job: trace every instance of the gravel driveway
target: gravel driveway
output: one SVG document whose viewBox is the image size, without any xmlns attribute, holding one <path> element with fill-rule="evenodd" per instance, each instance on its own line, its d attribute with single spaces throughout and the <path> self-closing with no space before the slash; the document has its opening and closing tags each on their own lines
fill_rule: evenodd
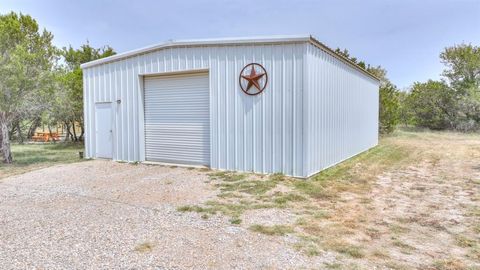
<svg viewBox="0 0 480 270">
<path fill-rule="evenodd" d="M 239 226 L 231 225 L 226 218 L 217 215 L 205 220 L 195 213 L 180 213 L 175 208 L 181 205 L 198 203 L 216 196 L 216 192 L 206 181 L 208 177 L 205 172 L 183 168 L 115 163 L 111 161 L 98 160 L 52 167 L 0 180 L 0 269 L 163 269 L 277 269 L 313 267 L 311 259 L 305 257 L 291 248 L 289 237 L 273 237 L 255 233 Z"/>
</svg>

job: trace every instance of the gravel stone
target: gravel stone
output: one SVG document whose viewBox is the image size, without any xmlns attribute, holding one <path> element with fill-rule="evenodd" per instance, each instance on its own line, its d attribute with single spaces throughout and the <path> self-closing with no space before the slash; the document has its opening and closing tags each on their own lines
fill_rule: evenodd
<svg viewBox="0 0 480 270">
<path fill-rule="evenodd" d="M 237 269 L 283 269 L 318 268 L 321 264 L 321 258 L 306 257 L 293 249 L 290 237 L 272 237 L 256 233 L 239 226 L 232 226 L 226 217 L 216 215 L 204 220 L 196 213 L 180 213 L 175 209 L 180 205 L 197 204 L 216 197 L 216 190 L 207 183 L 208 175 L 200 170 L 149 165 L 135 165 L 102 160 L 96 160 L 72 164 L 55 166 L 4 179 L 0 183 L 0 269 Z"/>
</svg>

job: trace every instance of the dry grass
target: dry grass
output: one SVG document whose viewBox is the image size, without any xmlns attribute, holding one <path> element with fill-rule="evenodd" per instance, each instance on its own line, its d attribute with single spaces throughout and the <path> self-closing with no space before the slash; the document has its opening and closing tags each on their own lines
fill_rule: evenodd
<svg viewBox="0 0 480 270">
<path fill-rule="evenodd" d="M 479 238 L 471 235 L 478 235 L 480 219 L 479 208 L 479 179 L 472 174 L 478 169 L 466 164 L 480 164 L 480 136 L 473 134 L 463 134 L 444 132 L 420 132 L 398 131 L 381 139 L 379 146 L 326 170 L 306 180 L 296 180 L 277 174 L 268 177 L 230 172 L 218 172 L 210 174 L 212 183 L 219 191 L 218 200 L 206 203 L 202 206 L 190 206 L 180 210 L 213 214 L 220 213 L 230 216 L 233 224 L 239 224 L 238 217 L 248 210 L 263 208 L 281 208 L 297 215 L 296 222 L 286 225 L 269 225 L 257 224 L 249 227 L 252 231 L 279 236 L 289 233 L 296 236 L 298 240 L 293 247 L 309 256 L 320 256 L 323 251 L 336 252 L 338 263 L 323 265 L 327 268 L 343 268 L 358 264 L 365 268 L 378 265 L 394 269 L 412 269 L 422 262 L 425 268 L 432 267 L 440 269 L 462 269 L 462 265 L 469 265 L 479 258 Z M 438 243 L 439 254 L 447 254 L 451 246 L 443 245 L 445 241 L 465 249 L 465 257 L 455 257 L 434 261 L 431 255 L 417 238 L 423 234 L 430 246 Z M 459 223 L 441 215 L 445 211 L 458 213 L 466 219 L 466 223 Z M 455 192 L 469 195 L 453 207 L 450 198 L 459 198 Z M 451 234 L 452 226 L 459 226 L 466 231 L 462 236 Z M 437 232 L 444 232 L 446 239 L 436 239 Z M 379 186 L 379 179 L 391 181 Z M 402 203 L 408 207 L 402 209 Z"/>
<path fill-rule="evenodd" d="M 435 270 L 466 270 L 467 268 L 465 264 L 460 260 L 456 259 L 452 259 L 450 258 L 448 259 L 438 260 L 434 262 L 434 263 L 430 269 Z"/>
<path fill-rule="evenodd" d="M 134 250 L 141 253 L 144 253 L 152 251 L 155 245 L 153 243 L 149 242 L 145 242 L 136 246 Z"/>
</svg>

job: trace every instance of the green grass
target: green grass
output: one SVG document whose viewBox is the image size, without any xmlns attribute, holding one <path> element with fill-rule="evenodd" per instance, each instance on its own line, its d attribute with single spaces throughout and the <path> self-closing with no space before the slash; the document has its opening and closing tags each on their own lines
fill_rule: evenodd
<svg viewBox="0 0 480 270">
<path fill-rule="evenodd" d="M 218 172 L 217 172 L 209 174 L 210 178 L 215 180 L 219 180 L 227 182 L 233 182 L 240 181 L 245 179 L 247 175 L 245 174 L 239 174 L 234 172 L 226 171 L 220 171 Z"/>
<path fill-rule="evenodd" d="M 240 193 L 259 196 L 264 194 L 268 191 L 276 187 L 279 182 L 284 180 L 284 176 L 279 174 L 275 174 L 271 175 L 268 179 L 253 179 L 249 178 L 246 174 L 239 174 L 231 172 L 218 172 L 210 175 L 211 179 L 216 180 L 221 180 L 216 185 L 222 193 Z"/>
<path fill-rule="evenodd" d="M 267 181 L 252 180 L 248 181 L 239 181 L 232 183 L 221 183 L 217 185 L 220 189 L 220 191 L 225 192 L 230 192 L 234 191 L 247 194 L 254 195 L 261 195 L 268 191 L 276 186 L 276 183 L 272 181 Z"/>
<path fill-rule="evenodd" d="M 469 252 L 470 253 L 466 256 L 471 258 L 474 260 L 480 261 L 480 242 L 476 239 L 469 238 L 465 236 L 459 235 L 458 234 L 455 238 L 456 242 L 457 245 L 464 248 L 468 248 Z"/>
<path fill-rule="evenodd" d="M 319 246 L 313 242 L 302 241 L 298 241 L 300 242 L 295 243 L 293 247 L 298 251 L 300 251 L 307 255 L 308 256 L 316 256 L 320 255 L 321 252 Z"/>
<path fill-rule="evenodd" d="M 397 234 L 402 234 L 407 232 L 410 230 L 407 227 L 401 226 L 397 224 L 392 224 L 388 226 L 390 227 L 389 228 L 392 233 Z"/>
<path fill-rule="evenodd" d="M 341 246 L 337 248 L 335 248 L 336 251 L 342 253 L 346 254 L 354 258 L 363 258 L 365 255 L 361 248 L 362 247 L 355 246 L 351 245 L 353 246 Z"/>
<path fill-rule="evenodd" d="M 306 198 L 300 195 L 292 193 L 287 193 L 289 194 L 283 194 L 275 196 L 273 201 L 277 204 L 285 204 L 289 202 L 305 201 L 306 199 Z"/>
<path fill-rule="evenodd" d="M 405 161 L 409 160 L 409 148 L 390 143 L 388 140 L 384 140 L 383 143 L 373 148 L 350 159 L 327 169 L 304 181 L 296 181 L 294 184 L 296 190 L 315 199 L 325 199 L 327 200 L 335 198 L 339 192 L 347 190 L 359 190 L 367 188 L 373 177 L 384 171 L 393 167 L 402 165 Z"/>
<path fill-rule="evenodd" d="M 252 174 L 239 173 L 228 171 L 214 172 L 209 174 L 210 180 L 215 181 L 214 185 L 219 189 L 220 193 L 217 194 L 218 200 L 207 201 L 201 205 L 187 205 L 176 208 L 178 212 L 195 212 L 203 214 L 213 215 L 219 213 L 229 216 L 232 224 L 241 224 L 239 217 L 247 210 L 270 208 L 283 208 L 287 206 L 289 202 L 295 202 L 307 200 L 301 195 L 290 193 L 286 194 L 278 193 L 280 194 L 267 195 L 266 193 L 276 187 L 281 182 L 288 180 L 283 174 L 276 173 L 271 175 L 267 178 L 263 177 L 256 177 Z"/>
<path fill-rule="evenodd" d="M 351 257 L 356 258 L 361 258 L 365 257 L 365 254 L 363 250 L 363 247 L 356 245 L 351 244 L 344 241 L 335 240 L 332 240 L 324 242 L 324 246 L 331 250 L 333 250 L 340 253 L 345 254 Z"/>
<path fill-rule="evenodd" d="M 455 237 L 456 243 L 458 246 L 466 248 L 467 247 L 475 247 L 476 243 L 476 241 L 465 236 L 461 235 L 458 235 Z"/>
<path fill-rule="evenodd" d="M 212 215 L 219 213 L 232 217 L 232 220 L 237 219 L 243 212 L 248 206 L 240 204 L 234 204 L 222 203 L 211 201 L 205 202 L 205 206 L 191 205 L 182 206 L 177 208 L 177 211 L 182 212 L 193 212 L 205 214 Z"/>
<path fill-rule="evenodd" d="M 416 248 L 408 244 L 401 240 L 397 237 L 396 236 L 392 236 L 392 245 L 396 247 L 400 248 L 401 252 L 405 254 L 409 254 L 413 251 L 417 249 Z"/>
<path fill-rule="evenodd" d="M 231 223 L 231 224 L 235 224 L 236 225 L 241 224 L 242 220 L 239 218 L 233 218 L 229 220 Z"/>
<path fill-rule="evenodd" d="M 283 225 L 266 226 L 257 224 L 249 227 L 250 230 L 260 233 L 273 236 L 282 236 L 289 233 L 293 233 L 294 232 L 292 227 Z"/>
<path fill-rule="evenodd" d="M 42 168 L 58 164 L 77 162 L 80 161 L 78 151 L 84 151 L 84 144 L 76 143 L 57 143 L 55 144 L 52 143 L 48 144 L 23 144 L 25 145 L 15 144 L 11 145 L 12 154 L 14 162 L 11 164 L 0 164 L 0 179 L 8 176 L 15 175 Z"/>
<path fill-rule="evenodd" d="M 476 206 L 474 207 L 472 207 L 468 212 L 468 216 L 475 217 L 480 217 L 480 207 Z"/>
</svg>

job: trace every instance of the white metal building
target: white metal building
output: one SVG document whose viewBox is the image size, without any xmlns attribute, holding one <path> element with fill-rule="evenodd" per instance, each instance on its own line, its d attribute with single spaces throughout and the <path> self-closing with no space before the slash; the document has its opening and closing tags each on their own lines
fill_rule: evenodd
<svg viewBox="0 0 480 270">
<path fill-rule="evenodd" d="M 285 37 L 272 37 L 173 41 L 120 54 L 83 64 L 84 78 L 85 134 L 85 156 L 89 158 L 105 158 L 122 161 L 147 161 L 210 166 L 215 169 L 269 173 L 280 172 L 290 176 L 306 177 L 375 146 L 378 140 L 379 80 L 310 36 L 289 36 Z"/>
</svg>

